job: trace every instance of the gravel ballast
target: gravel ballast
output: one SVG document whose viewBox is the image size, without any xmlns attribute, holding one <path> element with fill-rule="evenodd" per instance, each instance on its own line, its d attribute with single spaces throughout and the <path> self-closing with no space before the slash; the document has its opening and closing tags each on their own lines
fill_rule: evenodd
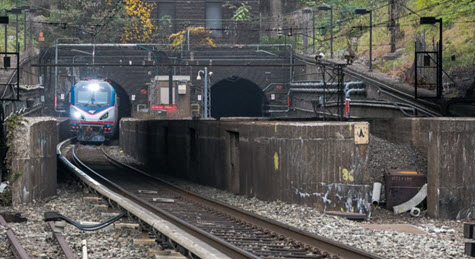
<svg viewBox="0 0 475 259">
<path fill-rule="evenodd" d="M 84 194 L 78 185 L 63 185 L 58 188 L 57 195 L 45 202 L 39 202 L 26 206 L 0 208 L 1 210 L 21 212 L 23 217 L 27 218 L 27 222 L 19 223 L 8 223 L 31 258 L 64 258 L 62 251 L 46 222 L 44 222 L 44 212 L 51 211 L 56 211 L 75 221 L 83 222 L 101 222 L 111 217 L 108 213 L 119 213 L 114 209 L 108 208 L 107 204 L 103 199 L 97 200 L 86 200 L 82 197 L 93 197 L 92 193 Z M 112 226 L 98 231 L 82 231 L 68 224 L 63 235 L 77 258 L 81 258 L 81 240 L 87 240 L 88 258 L 155 258 L 152 249 L 156 249 L 157 245 L 134 245 L 132 240 L 148 238 L 148 234 L 138 229 L 123 228 L 119 229 Z M 0 226 L 0 258 L 14 258 L 11 253 L 8 241 L 5 234 L 6 230 Z M 129 222 L 129 218 L 122 218 L 116 223 Z"/>
<path fill-rule="evenodd" d="M 396 215 L 387 210 L 378 208 L 373 211 L 372 216 L 369 221 L 359 222 L 351 221 L 340 217 L 327 215 L 311 207 L 275 201 L 270 202 L 233 194 L 222 190 L 177 179 L 166 176 L 161 176 L 185 189 L 225 203 L 281 222 L 295 227 L 304 230 L 377 254 L 385 258 L 470 258 L 464 255 L 463 222 L 458 220 L 456 221 L 432 219 L 424 216 L 417 218 L 412 218 L 408 214 Z M 425 232 L 424 234 L 413 234 L 388 230 L 376 230 L 366 228 L 375 224 L 406 224 Z M 132 158 L 118 151 L 118 147 L 109 147 L 108 150 L 115 150 L 111 154 L 121 161 L 137 165 Z M 408 154 L 403 146 L 393 145 L 392 149 L 400 152 L 400 156 L 404 157 Z M 405 158 L 405 163 L 411 163 L 412 159 Z M 423 158 L 416 158 L 420 163 L 424 164 Z M 378 159 L 384 159 L 385 154 L 380 154 Z M 383 145 L 390 145 L 381 140 Z"/>
</svg>

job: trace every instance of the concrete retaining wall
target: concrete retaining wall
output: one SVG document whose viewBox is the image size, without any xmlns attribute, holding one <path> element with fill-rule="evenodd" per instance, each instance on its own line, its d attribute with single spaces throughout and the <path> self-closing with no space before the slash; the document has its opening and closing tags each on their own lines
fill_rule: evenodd
<svg viewBox="0 0 475 259">
<path fill-rule="evenodd" d="M 471 207 L 475 202 L 475 118 L 407 118 L 403 119 L 371 121 L 371 133 L 397 143 L 412 144 L 427 154 L 428 162 L 428 212 L 430 216 L 435 217 L 454 219 L 462 219 L 470 216 Z"/>
<path fill-rule="evenodd" d="M 18 179 L 11 184 L 12 190 L 12 201 L 14 205 L 37 201 L 56 194 L 57 183 L 56 180 L 56 146 L 58 142 L 58 127 L 56 119 L 49 117 L 25 117 L 26 121 L 22 122 L 14 131 L 14 137 L 10 147 L 12 150 L 12 169 L 13 173 L 19 175 Z"/>
<path fill-rule="evenodd" d="M 120 144 L 124 151 L 150 167 L 150 171 L 155 174 L 168 174 L 233 192 L 266 200 L 279 200 L 292 203 L 306 204 L 325 210 L 367 212 L 371 188 L 366 177 L 368 154 L 368 144 L 356 145 L 354 135 L 354 123 L 334 122 L 280 122 L 258 121 L 160 121 L 125 119 L 120 122 Z M 366 125 L 368 123 L 356 123 Z"/>
</svg>

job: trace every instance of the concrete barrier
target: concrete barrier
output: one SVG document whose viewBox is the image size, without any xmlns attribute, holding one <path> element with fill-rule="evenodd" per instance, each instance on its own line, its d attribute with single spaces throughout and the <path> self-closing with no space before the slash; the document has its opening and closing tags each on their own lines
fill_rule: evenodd
<svg viewBox="0 0 475 259">
<path fill-rule="evenodd" d="M 373 134 L 396 143 L 409 144 L 417 147 L 427 155 L 428 161 L 428 192 L 427 203 L 429 216 L 452 219 L 462 219 L 470 216 L 472 206 L 475 202 L 475 118 L 405 118 L 392 120 L 377 120 L 371 121 L 371 130 Z"/>
<path fill-rule="evenodd" d="M 370 199 L 371 186 L 367 178 L 368 144 L 355 144 L 355 125 L 369 125 L 365 122 L 301 122 L 247 121 L 171 121 L 123 119 L 120 124 L 120 143 L 123 151 L 149 166 L 152 174 L 168 174 L 233 192 L 266 200 L 279 200 L 292 203 L 305 204 L 324 210 L 367 212 Z"/>
<path fill-rule="evenodd" d="M 20 123 L 13 131 L 13 139 L 9 148 L 11 149 L 11 168 L 10 177 L 13 173 L 13 178 L 18 178 L 11 184 L 12 192 L 12 201 L 14 205 L 37 201 L 56 194 L 57 183 L 56 178 L 56 152 L 55 148 L 58 142 L 58 127 L 56 119 L 49 117 L 25 117 L 26 120 Z"/>
</svg>

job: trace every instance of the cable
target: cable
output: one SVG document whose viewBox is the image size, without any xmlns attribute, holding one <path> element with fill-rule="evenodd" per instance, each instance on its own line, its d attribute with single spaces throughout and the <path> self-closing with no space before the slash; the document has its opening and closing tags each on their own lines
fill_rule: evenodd
<svg viewBox="0 0 475 259">
<path fill-rule="evenodd" d="M 104 228 L 113 223 L 121 218 L 127 214 L 123 212 L 122 212 L 117 216 L 110 218 L 103 222 L 96 224 L 87 225 L 85 224 L 81 224 L 68 218 L 65 216 L 56 212 L 45 212 L 44 215 L 44 221 L 58 221 L 62 220 L 84 231 L 93 231 L 98 230 Z"/>
</svg>

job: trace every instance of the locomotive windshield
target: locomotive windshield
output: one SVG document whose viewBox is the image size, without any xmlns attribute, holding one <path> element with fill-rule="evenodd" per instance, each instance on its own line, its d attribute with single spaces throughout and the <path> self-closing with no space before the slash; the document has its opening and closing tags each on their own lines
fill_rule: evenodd
<svg viewBox="0 0 475 259">
<path fill-rule="evenodd" d="M 104 107 L 110 105 L 112 90 L 110 85 L 106 82 L 88 81 L 84 82 L 79 82 L 76 86 L 75 101 L 77 105 L 85 107 L 96 108 Z"/>
</svg>

